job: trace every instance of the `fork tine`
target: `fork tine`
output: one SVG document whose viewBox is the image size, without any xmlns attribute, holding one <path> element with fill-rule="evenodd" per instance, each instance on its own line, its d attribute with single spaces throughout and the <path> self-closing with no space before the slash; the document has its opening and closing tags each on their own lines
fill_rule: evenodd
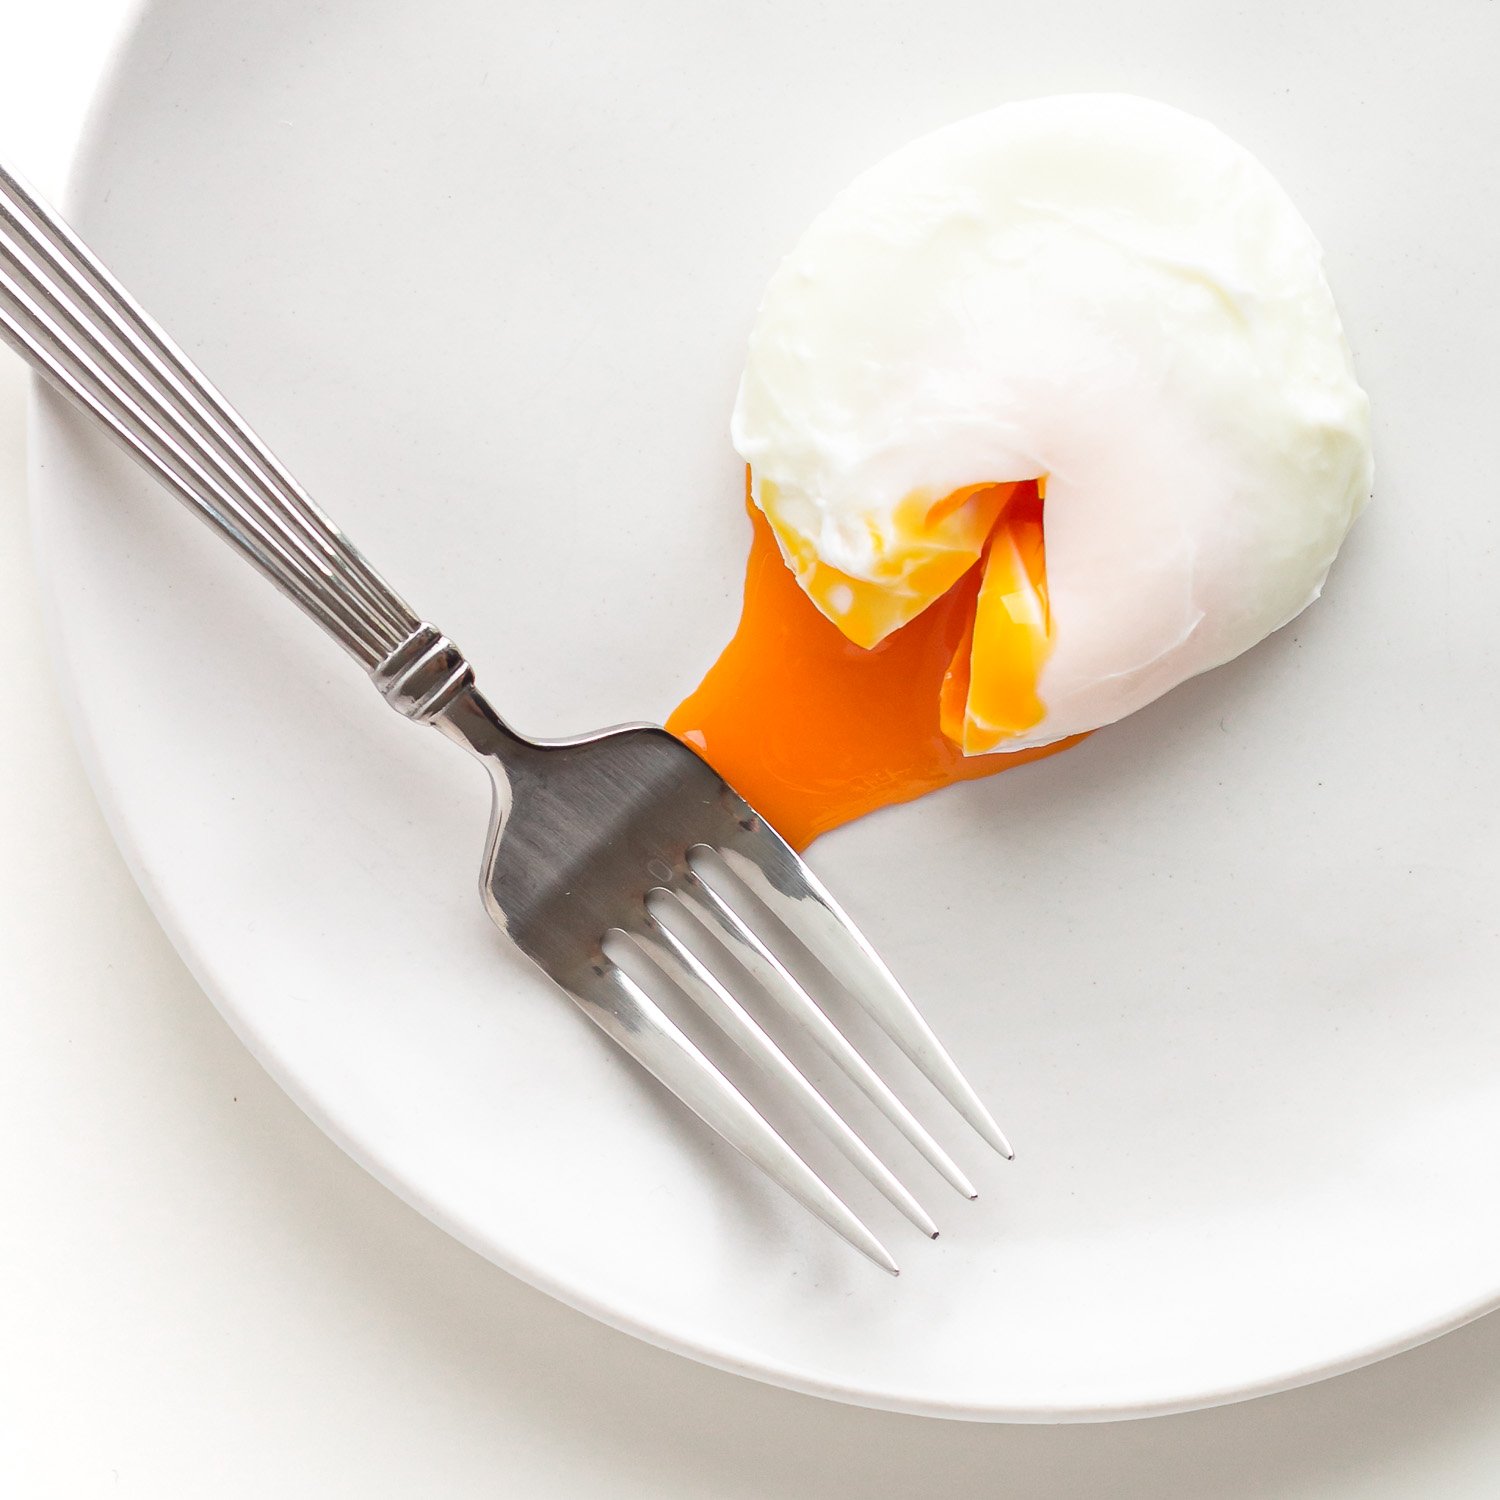
<svg viewBox="0 0 1500 1500">
<path fill-rule="evenodd" d="M 804 862 L 769 826 L 757 818 L 754 825 L 712 852 L 789 929 L 831 975 L 843 985 L 978 1134 L 1006 1159 L 1014 1159 L 1014 1150 L 994 1118 L 870 943 Z M 802 933 L 805 929 L 818 946 L 811 947 Z"/>
<path fill-rule="evenodd" d="M 659 969 L 703 1009 L 753 1062 L 802 1107 L 878 1190 L 929 1238 L 937 1238 L 938 1229 L 923 1207 L 737 1000 L 732 990 L 648 901 L 648 920 L 645 929 L 631 931 L 631 936 Z M 700 920 L 672 893 L 664 889 L 659 894 L 698 929 L 699 935 L 709 935 Z M 734 962 L 720 944 L 726 959 Z"/>
<path fill-rule="evenodd" d="M 753 955 L 761 967 L 770 971 L 783 1004 L 903 1135 L 956 1190 L 971 1200 L 979 1196 L 969 1179 L 855 1048 L 779 958 L 727 898 L 711 884 L 695 866 L 689 864 L 690 886 L 681 895 L 696 912 L 705 912 L 738 955 Z"/>
<path fill-rule="evenodd" d="M 754 1163 L 813 1214 L 881 1268 L 896 1276 L 900 1270 L 888 1251 L 630 976 L 607 958 L 599 958 L 565 988 L 586 1015 L 724 1139 Z"/>
</svg>

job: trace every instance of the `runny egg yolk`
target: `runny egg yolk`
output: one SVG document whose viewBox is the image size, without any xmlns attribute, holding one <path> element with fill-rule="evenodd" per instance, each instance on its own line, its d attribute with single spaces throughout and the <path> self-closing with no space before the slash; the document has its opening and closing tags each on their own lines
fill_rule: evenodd
<svg viewBox="0 0 1500 1500">
<path fill-rule="evenodd" d="M 998 750 L 1008 738 L 1032 729 L 1046 713 L 1038 693 L 1038 678 L 1047 653 L 1051 625 L 1046 586 L 1042 485 L 1032 483 L 1015 487 L 992 529 L 981 564 L 981 578 L 968 629 L 945 676 L 940 703 L 940 724 L 945 736 L 970 757 Z"/>
<path fill-rule="evenodd" d="M 856 643 L 862 624 L 878 636 L 880 611 L 889 607 L 878 590 L 841 575 L 812 580 L 821 597 L 840 588 L 841 625 L 834 625 L 808 597 L 815 588 L 793 574 L 801 559 L 784 560 L 771 525 L 758 507 L 749 505 L 753 534 L 742 615 L 734 636 L 705 678 L 668 720 L 667 729 L 695 747 L 795 848 L 804 848 L 820 834 L 882 806 L 905 801 L 954 782 L 993 774 L 1065 749 L 1083 736 L 1007 754 L 985 754 L 1043 717 L 1036 681 L 1046 655 L 1048 627 L 1041 495 L 1036 482 L 973 488 L 938 503 L 947 515 L 963 507 L 988 529 L 976 563 L 972 550 L 961 567 L 937 557 L 923 583 L 933 601 L 869 649 Z"/>
</svg>

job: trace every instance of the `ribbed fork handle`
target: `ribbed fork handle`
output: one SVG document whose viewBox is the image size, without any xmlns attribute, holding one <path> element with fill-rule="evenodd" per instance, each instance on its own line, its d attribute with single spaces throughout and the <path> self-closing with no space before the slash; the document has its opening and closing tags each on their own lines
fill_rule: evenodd
<svg viewBox="0 0 1500 1500">
<path fill-rule="evenodd" d="M 427 719 L 472 678 L 460 653 L 393 591 L 312 501 L 237 413 L 56 214 L 0 162 L 0 336 L 99 424 L 139 462 L 305 611 L 366 668 L 395 708 L 413 718 Z"/>
</svg>

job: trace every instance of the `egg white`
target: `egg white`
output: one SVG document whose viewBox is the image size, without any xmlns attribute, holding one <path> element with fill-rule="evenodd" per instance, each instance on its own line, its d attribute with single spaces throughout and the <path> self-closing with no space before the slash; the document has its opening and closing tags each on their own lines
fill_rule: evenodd
<svg viewBox="0 0 1500 1500">
<path fill-rule="evenodd" d="M 927 503 L 976 485 L 1043 477 L 1051 643 L 1037 686 L 1046 716 L 1001 750 L 1042 744 L 1119 719 L 1185 679 L 1244 652 L 1316 599 L 1339 546 L 1372 487 L 1368 413 L 1312 233 L 1267 169 L 1213 126 L 1165 105 L 1123 95 L 1056 97 L 1007 105 L 920 138 L 861 175 L 819 215 L 774 275 L 760 307 L 732 421 L 733 443 L 751 468 L 752 487 L 819 608 L 838 624 L 851 591 L 812 585 L 809 557 L 879 591 L 878 639 L 933 602 L 910 578 L 943 549 L 979 550 L 951 517 L 926 524 Z"/>
</svg>

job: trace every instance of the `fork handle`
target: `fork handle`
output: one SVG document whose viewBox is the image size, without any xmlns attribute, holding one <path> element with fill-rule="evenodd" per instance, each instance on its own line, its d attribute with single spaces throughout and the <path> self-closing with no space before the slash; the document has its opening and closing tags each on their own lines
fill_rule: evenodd
<svg viewBox="0 0 1500 1500">
<path fill-rule="evenodd" d="M 0 162 L 0 336 L 331 635 L 365 668 L 389 703 L 408 717 L 428 721 L 473 680 L 468 664 L 450 641 L 411 610 L 312 501 L 239 415 L 51 208 Z"/>
</svg>

